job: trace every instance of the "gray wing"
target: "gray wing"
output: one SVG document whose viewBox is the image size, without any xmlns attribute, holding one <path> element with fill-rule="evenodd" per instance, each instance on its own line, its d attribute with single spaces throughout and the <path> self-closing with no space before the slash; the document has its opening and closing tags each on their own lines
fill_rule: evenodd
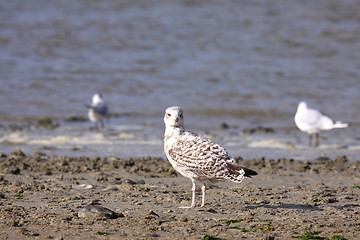
<svg viewBox="0 0 360 240">
<path fill-rule="evenodd" d="M 97 113 L 103 116 L 106 116 L 108 113 L 108 106 L 105 104 L 94 105 L 90 104 L 85 104 L 86 107 L 90 109 L 92 109 Z"/>
<path fill-rule="evenodd" d="M 108 106 L 104 104 L 103 104 L 93 107 L 94 111 L 98 113 L 103 116 L 106 116 L 108 112 Z"/>
</svg>

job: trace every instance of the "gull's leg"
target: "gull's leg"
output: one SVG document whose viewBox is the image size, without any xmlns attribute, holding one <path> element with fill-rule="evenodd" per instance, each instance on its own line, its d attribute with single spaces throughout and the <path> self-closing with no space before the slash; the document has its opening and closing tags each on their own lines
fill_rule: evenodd
<svg viewBox="0 0 360 240">
<path fill-rule="evenodd" d="M 205 182 L 201 188 L 202 192 L 202 203 L 200 207 L 204 207 L 205 203 L 205 197 L 206 187 Z"/>
<path fill-rule="evenodd" d="M 193 208 L 195 207 L 195 203 L 196 187 L 195 180 L 191 179 L 192 181 L 192 199 L 191 206 L 183 206 L 178 208 Z"/>
<path fill-rule="evenodd" d="M 102 118 L 99 123 L 100 123 L 100 127 L 99 128 L 103 129 L 105 125 L 104 126 L 104 122 Z"/>
<path fill-rule="evenodd" d="M 310 148 L 312 145 L 312 134 L 309 134 L 309 144 L 308 142 Z"/>
<path fill-rule="evenodd" d="M 317 148 L 319 145 L 319 141 L 320 141 L 319 137 L 319 133 L 316 133 L 316 144 Z"/>
</svg>

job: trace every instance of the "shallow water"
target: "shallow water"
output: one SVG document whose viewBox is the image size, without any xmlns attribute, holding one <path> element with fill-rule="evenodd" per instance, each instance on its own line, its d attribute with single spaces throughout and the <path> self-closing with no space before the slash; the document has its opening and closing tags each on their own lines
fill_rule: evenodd
<svg viewBox="0 0 360 240">
<path fill-rule="evenodd" d="M 60 127 L 54 130 L 36 129 L 14 132 L 2 129 L 0 142 L 4 151 L 20 147 L 34 151 L 49 145 L 66 150 L 63 154 L 76 154 L 70 149 L 78 149 L 77 154 L 114 154 L 135 155 L 162 154 L 163 112 L 166 107 L 177 104 L 184 108 L 187 125 L 193 132 L 214 134 L 214 139 L 235 150 L 234 156 L 247 151 L 250 158 L 259 155 L 270 155 L 291 145 L 301 148 L 306 146 L 306 136 L 295 129 L 293 118 L 299 101 L 306 100 L 310 106 L 320 109 L 334 119 L 352 123 L 350 128 L 326 133 L 322 150 L 343 148 L 333 155 L 350 153 L 357 161 L 360 142 L 360 81 L 360 39 L 360 7 L 356 0 L 336 1 L 235 1 L 95 1 L 4 1 L 0 3 L 0 80 L 2 84 L 0 91 L 0 114 L 5 125 L 20 118 L 50 116 L 60 123 Z M 90 123 L 71 123 L 62 121 L 71 116 L 87 116 L 83 104 L 89 102 L 94 92 L 102 92 L 114 116 L 108 124 L 110 128 L 104 134 L 89 130 Z M 240 131 L 262 125 L 276 129 L 275 134 L 267 135 L 244 136 Z M 227 123 L 232 127 L 226 131 L 220 128 L 221 123 Z M 268 149 L 263 152 L 257 149 Z"/>
</svg>

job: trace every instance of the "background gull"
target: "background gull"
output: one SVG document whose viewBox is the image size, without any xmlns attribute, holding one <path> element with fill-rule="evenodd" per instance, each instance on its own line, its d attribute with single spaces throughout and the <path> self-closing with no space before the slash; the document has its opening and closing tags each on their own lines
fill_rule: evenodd
<svg viewBox="0 0 360 240">
<path fill-rule="evenodd" d="M 100 93 L 95 93 L 93 96 L 91 104 L 85 104 L 85 105 L 88 109 L 89 107 L 88 116 L 91 122 L 94 122 L 96 128 L 103 128 L 104 126 L 104 118 L 106 118 L 108 114 L 108 107 Z"/>
<path fill-rule="evenodd" d="M 330 130 L 336 128 L 343 128 L 348 127 L 348 123 L 343 123 L 339 121 L 335 121 L 324 115 L 317 110 L 308 108 L 307 103 L 303 101 L 299 103 L 297 111 L 295 115 L 295 122 L 297 126 L 300 130 L 309 134 L 309 146 L 313 145 L 312 144 L 312 137 L 314 133 L 316 136 L 316 146 L 320 145 L 319 144 L 319 131 Z"/>
<path fill-rule="evenodd" d="M 208 181 L 213 182 L 223 180 L 229 180 L 237 183 L 241 183 L 244 177 L 251 178 L 252 175 L 258 175 L 255 171 L 239 166 L 233 158 L 229 156 L 225 149 L 209 140 L 187 131 L 184 128 L 183 110 L 177 106 L 166 108 L 164 119 L 165 125 L 164 148 L 167 158 L 175 169 L 176 170 L 185 177 L 190 178 L 192 182 L 192 201 L 190 206 L 182 207 L 181 208 L 195 208 L 196 182 L 198 181 L 203 183 L 202 190 L 202 203 L 200 207 L 203 207 L 205 203 L 205 193 L 206 187 L 205 182 Z"/>
</svg>

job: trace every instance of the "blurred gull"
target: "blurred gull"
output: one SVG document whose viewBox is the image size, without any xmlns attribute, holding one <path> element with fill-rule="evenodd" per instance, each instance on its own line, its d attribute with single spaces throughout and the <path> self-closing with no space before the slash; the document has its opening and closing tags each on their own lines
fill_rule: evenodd
<svg viewBox="0 0 360 240">
<path fill-rule="evenodd" d="M 88 116 L 91 122 L 94 122 L 96 128 L 104 128 L 104 118 L 107 117 L 108 113 L 108 107 L 103 98 L 101 94 L 97 93 L 96 92 L 93 96 L 91 104 L 85 104 L 86 107 L 89 108 Z"/>
<path fill-rule="evenodd" d="M 343 128 L 348 127 L 348 124 L 337 121 L 335 121 L 324 115 L 317 110 L 308 108 L 307 103 L 303 101 L 299 103 L 297 111 L 295 115 L 295 122 L 297 126 L 300 130 L 309 134 L 309 146 L 313 145 L 312 144 L 312 135 L 315 134 L 316 136 L 316 146 L 320 145 L 319 144 L 319 131 L 330 130 L 336 128 Z"/>
</svg>

